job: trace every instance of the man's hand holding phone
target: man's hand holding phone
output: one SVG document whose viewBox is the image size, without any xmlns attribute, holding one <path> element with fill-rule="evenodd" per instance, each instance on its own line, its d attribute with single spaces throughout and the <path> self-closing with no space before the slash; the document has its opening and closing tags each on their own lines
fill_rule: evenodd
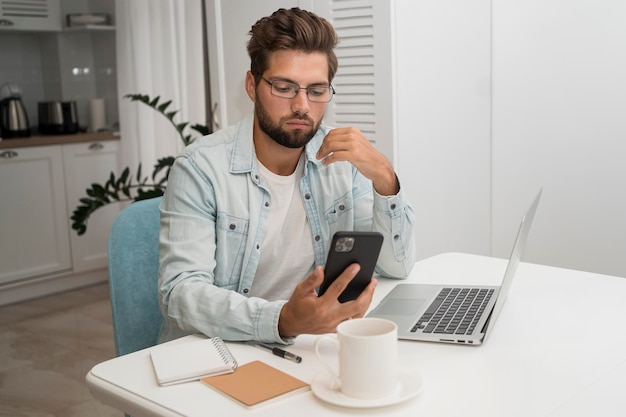
<svg viewBox="0 0 626 417">
<path fill-rule="evenodd" d="M 284 305 L 279 318 L 279 332 L 282 337 L 292 337 L 301 334 L 320 334 L 334 332 L 338 324 L 348 319 L 364 316 L 371 302 L 377 281 L 372 278 L 384 236 L 377 232 L 337 232 L 332 240 L 325 268 L 319 267 L 297 286 L 289 301 Z M 319 294 L 315 289 L 319 288 Z"/>
<path fill-rule="evenodd" d="M 279 319 L 279 332 L 282 337 L 293 337 L 303 334 L 321 334 L 335 332 L 338 324 L 351 318 L 363 317 L 371 303 L 377 281 L 373 278 L 359 296 L 354 300 L 342 303 L 338 301 L 339 297 L 361 269 L 358 264 L 353 264 L 337 277 L 322 296 L 318 296 L 316 289 L 320 286 L 324 278 L 324 271 L 323 267 L 318 267 L 303 281 L 297 286 L 291 297 L 282 308 Z"/>
</svg>

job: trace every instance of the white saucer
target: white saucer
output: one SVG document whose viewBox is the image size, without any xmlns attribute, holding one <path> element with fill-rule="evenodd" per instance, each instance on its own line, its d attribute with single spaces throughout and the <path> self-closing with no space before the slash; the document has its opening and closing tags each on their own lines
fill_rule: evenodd
<svg viewBox="0 0 626 417">
<path fill-rule="evenodd" d="M 400 370 L 398 377 L 399 381 L 396 393 L 390 395 L 379 399 L 357 399 L 343 395 L 329 373 L 323 372 L 317 375 L 313 380 L 311 384 L 311 389 L 314 395 L 324 401 L 336 405 L 354 408 L 369 408 L 393 405 L 407 400 L 417 395 L 421 390 L 423 386 L 423 380 L 420 374 L 414 370 Z"/>
</svg>

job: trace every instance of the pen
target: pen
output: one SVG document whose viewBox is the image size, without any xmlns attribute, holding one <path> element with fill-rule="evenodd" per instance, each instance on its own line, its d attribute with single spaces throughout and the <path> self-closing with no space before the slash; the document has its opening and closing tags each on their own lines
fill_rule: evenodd
<svg viewBox="0 0 626 417">
<path fill-rule="evenodd" d="M 274 347 L 260 343 L 257 343 L 253 345 L 258 348 L 269 351 L 275 355 L 292 361 L 298 363 L 302 361 L 301 357 L 292 353 L 276 347 Z"/>
</svg>

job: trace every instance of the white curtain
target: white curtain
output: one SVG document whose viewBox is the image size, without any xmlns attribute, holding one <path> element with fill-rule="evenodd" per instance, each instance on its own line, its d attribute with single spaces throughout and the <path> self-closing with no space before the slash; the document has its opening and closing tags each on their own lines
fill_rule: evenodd
<svg viewBox="0 0 626 417">
<path fill-rule="evenodd" d="M 174 119 L 176 123 L 185 122 L 205 124 L 205 86 L 204 77 L 202 17 L 202 0 L 116 0 L 116 8 L 118 87 L 121 141 L 121 162 L 123 167 L 129 166 L 132 174 L 141 161 L 143 176 L 149 175 L 158 158 L 175 155 L 184 147 L 174 128 L 164 117 L 146 105 L 123 98 L 127 94 L 146 94 L 152 97 L 160 96 L 162 101 L 173 100 L 167 111 L 180 110 Z"/>
</svg>

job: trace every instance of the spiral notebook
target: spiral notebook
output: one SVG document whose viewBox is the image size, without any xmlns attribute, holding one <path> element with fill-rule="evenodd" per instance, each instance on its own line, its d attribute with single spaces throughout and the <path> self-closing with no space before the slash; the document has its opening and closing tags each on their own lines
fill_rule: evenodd
<svg viewBox="0 0 626 417">
<path fill-rule="evenodd" d="M 205 377 L 230 373 L 234 372 L 238 365 L 235 359 L 222 339 L 216 337 L 207 339 L 195 340 L 190 342 L 174 344 L 167 344 L 154 347 L 150 352 L 152 362 L 158 384 L 164 386 L 198 380 Z"/>
</svg>

